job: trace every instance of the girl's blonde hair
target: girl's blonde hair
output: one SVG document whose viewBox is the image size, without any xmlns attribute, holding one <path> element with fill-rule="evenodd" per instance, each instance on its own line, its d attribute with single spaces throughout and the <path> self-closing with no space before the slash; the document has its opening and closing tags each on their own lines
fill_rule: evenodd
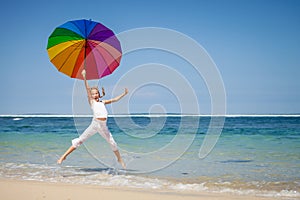
<svg viewBox="0 0 300 200">
<path fill-rule="evenodd" d="M 89 89 L 91 90 L 97 90 L 101 99 L 103 97 L 105 96 L 105 91 L 103 87 L 102 88 L 102 97 L 101 95 L 98 87 L 96 86 L 94 86 Z"/>
</svg>

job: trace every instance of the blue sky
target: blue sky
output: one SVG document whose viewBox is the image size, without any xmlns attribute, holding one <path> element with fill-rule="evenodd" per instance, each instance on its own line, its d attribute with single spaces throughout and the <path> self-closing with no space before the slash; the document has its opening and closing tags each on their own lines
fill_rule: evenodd
<svg viewBox="0 0 300 200">
<path fill-rule="evenodd" d="M 151 27 L 159 27 L 175 30 L 190 37 L 201 45 L 209 54 L 218 68 L 222 77 L 226 91 L 227 99 L 227 114 L 300 113 L 300 2 L 296 0 L 267 0 L 261 1 L 247 0 L 173 1 L 161 1 L 157 0 L 147 1 L 106 1 L 98 0 L 76 1 L 20 1 L 12 0 L 1 4 L 0 63 L 1 80 L 0 91 L 1 99 L 0 114 L 52 113 L 59 114 L 72 114 L 72 99 L 74 80 L 60 73 L 56 69 L 49 61 L 46 49 L 47 40 L 54 28 L 70 20 L 85 18 L 100 22 L 112 29 L 117 34 L 134 28 Z M 130 99 L 130 112 L 148 112 L 152 104 L 162 104 L 167 112 L 178 112 L 179 108 L 176 104 L 176 99 L 172 94 L 168 96 L 169 92 L 157 86 L 139 88 Z M 124 55 L 120 67 L 110 76 L 105 78 L 100 82 L 107 88 L 108 98 L 114 85 L 122 75 L 137 65 L 152 62 L 166 64 L 170 67 L 179 68 L 175 58 L 168 60 L 169 56 L 159 52 L 143 51 L 132 55 Z M 202 107 L 202 114 L 209 113 L 209 96 L 207 91 L 197 91 L 206 86 L 201 79 L 198 84 L 191 72 L 186 72 L 185 77 L 190 80 Z M 152 99 L 142 94 L 154 94 Z"/>
</svg>

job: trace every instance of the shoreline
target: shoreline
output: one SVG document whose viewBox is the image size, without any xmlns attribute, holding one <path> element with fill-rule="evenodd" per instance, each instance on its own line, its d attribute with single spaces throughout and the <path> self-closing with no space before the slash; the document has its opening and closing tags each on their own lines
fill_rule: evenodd
<svg viewBox="0 0 300 200">
<path fill-rule="evenodd" d="M 273 197 L 263 197 L 248 195 L 240 195 L 206 192 L 180 192 L 164 190 L 135 189 L 124 187 L 108 187 L 96 185 L 86 185 L 63 183 L 42 182 L 29 180 L 20 180 L 0 178 L 0 191 L 2 199 L 17 200 L 21 199 L 25 200 L 40 199 L 46 200 L 63 199 L 73 200 L 94 199 L 101 197 L 101 199 L 106 199 L 141 200 L 139 199 L 148 200 L 155 200 L 159 199 L 170 200 L 220 200 L 270 200 L 275 198 Z"/>
</svg>

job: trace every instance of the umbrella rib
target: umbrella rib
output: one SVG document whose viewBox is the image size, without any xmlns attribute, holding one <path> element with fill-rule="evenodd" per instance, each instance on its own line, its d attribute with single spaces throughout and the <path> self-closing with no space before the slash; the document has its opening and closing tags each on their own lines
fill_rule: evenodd
<svg viewBox="0 0 300 200">
<path fill-rule="evenodd" d="M 79 26 L 78 27 L 76 23 L 73 23 L 75 27 L 76 25 L 77 28 L 82 34 L 84 38 L 85 40 L 86 38 L 86 34 L 82 32 L 82 30 Z"/>
<path fill-rule="evenodd" d="M 115 59 L 115 57 L 109 52 L 111 51 L 106 51 L 113 59 L 116 63 L 117 61 L 119 65 L 121 63 L 119 62 Z M 111 71 L 110 67 L 108 67 L 108 69 L 110 72 L 111 73 L 114 71 Z M 104 58 L 104 60 L 107 66 L 109 66 L 110 66 L 111 62 L 109 65 L 107 65 L 107 62 L 105 60 Z M 104 47 L 100 46 L 101 48 L 106 49 Z M 106 44 L 107 44 L 107 43 L 106 42 Z M 111 45 L 110 44 L 110 46 L 111 46 Z"/>
<path fill-rule="evenodd" d="M 102 55 L 100 51 L 97 51 L 99 50 L 95 47 L 92 49 L 95 50 L 98 52 L 99 56 L 101 56 L 102 59 L 105 63 L 107 66 L 107 63 Z M 93 52 L 92 54 L 94 58 L 95 62 L 98 62 L 95 60 L 97 60 L 95 55 L 94 54 Z M 96 68 L 98 75 L 100 73 L 98 69 L 99 68 Z M 87 44 L 90 46 L 93 46 L 89 44 Z M 102 71 L 102 73 L 101 76 L 103 73 Z"/>
<path fill-rule="evenodd" d="M 59 70 L 63 69 L 62 68 L 73 53 L 75 51 L 72 51 L 67 57 L 60 67 L 57 69 Z M 52 60 L 56 58 L 58 56 L 63 52 L 67 50 L 68 49 L 65 49 L 59 53 L 54 57 L 53 58 Z M 72 45 L 69 47 L 73 46 L 71 47 L 76 46 L 75 48 L 78 48 L 80 46 L 80 42 L 79 44 L 77 43 Z"/>
<path fill-rule="evenodd" d="M 114 58 L 115 61 L 117 62 L 114 56 L 109 52 L 111 51 L 106 51 L 106 49 L 99 44 L 96 46 L 99 46 L 103 49 L 113 58 Z M 106 44 L 108 45 L 114 48 L 114 47 L 107 43 Z M 120 62 L 117 63 L 120 64 Z M 100 51 L 99 53 L 101 54 Z M 105 63 L 107 64 L 106 61 Z M 97 50 L 98 52 L 98 49 Z"/>
<path fill-rule="evenodd" d="M 112 34 L 108 37 L 107 38 L 106 36 L 104 41 L 113 36 L 115 36 L 113 32 L 111 30 L 107 29 L 105 30 L 100 30 L 96 32 L 92 33 L 94 34 L 89 35 L 89 38 L 92 38 L 93 36 L 102 32 L 108 32 Z"/>
<path fill-rule="evenodd" d="M 117 62 L 116 58 L 109 52 L 111 51 L 106 51 L 114 60 L 115 61 Z M 105 49 L 105 48 L 101 46 L 101 48 Z M 120 64 L 120 62 L 117 63 Z M 107 44 L 107 43 L 106 42 L 106 44 Z M 108 43 L 108 45 L 109 45 L 109 44 Z M 110 44 L 110 46 L 111 46 L 111 45 Z M 114 48 L 114 47 L 113 46 L 113 48 Z M 109 68 L 109 70 L 110 70 L 110 69 Z M 112 71 L 111 70 L 111 72 L 112 72 Z"/>
</svg>

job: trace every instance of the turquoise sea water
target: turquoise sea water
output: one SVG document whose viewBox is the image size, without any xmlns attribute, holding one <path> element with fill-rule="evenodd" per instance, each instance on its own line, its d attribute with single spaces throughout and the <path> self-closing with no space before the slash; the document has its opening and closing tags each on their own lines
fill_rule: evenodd
<svg viewBox="0 0 300 200">
<path fill-rule="evenodd" d="M 97 134 L 92 137 L 83 145 L 71 154 L 61 166 L 57 165 L 56 161 L 70 145 L 72 139 L 78 136 L 89 124 L 92 118 L 86 117 L 54 116 L 2 116 L 0 120 L 0 177 L 53 182 L 69 182 L 81 184 L 90 184 L 110 186 L 125 186 L 134 188 L 161 189 L 169 189 L 178 191 L 205 191 L 234 193 L 294 199 L 300 198 L 300 116 L 246 116 L 226 117 L 222 132 L 213 149 L 205 158 L 199 158 L 199 151 L 210 125 L 211 117 L 179 116 L 127 116 L 109 117 L 108 126 L 119 146 L 122 155 L 127 165 L 127 170 L 122 170 L 117 163 L 111 150 L 104 140 Z"/>
</svg>

